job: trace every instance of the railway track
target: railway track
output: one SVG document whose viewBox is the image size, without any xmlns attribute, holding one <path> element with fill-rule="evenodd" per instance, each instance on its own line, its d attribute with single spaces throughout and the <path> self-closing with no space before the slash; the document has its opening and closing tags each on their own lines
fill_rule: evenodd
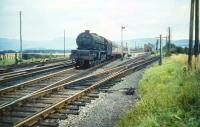
<svg viewBox="0 0 200 127">
<path fill-rule="evenodd" d="M 1 89 L 0 90 L 0 108 L 4 107 L 8 105 L 13 102 L 13 101 L 23 97 L 26 96 L 31 93 L 32 94 L 49 88 L 55 86 L 60 85 L 64 83 L 68 82 L 79 77 L 79 78 L 99 68 L 108 63 L 109 62 L 101 64 L 98 66 L 94 67 L 87 70 L 77 70 L 74 68 L 73 67 L 68 69 L 57 72 L 50 74 L 37 78 L 21 83 L 8 87 Z M 137 57 L 139 58 L 132 59 L 124 63 L 130 62 L 134 62 L 138 60 L 144 58 L 142 57 Z"/>
<path fill-rule="evenodd" d="M 0 84 L 6 83 L 12 81 L 27 77 L 29 77 L 39 74 L 55 70 L 61 69 L 66 67 L 70 67 L 74 65 L 73 64 L 72 62 L 65 62 L 67 63 L 62 63 L 54 64 L 43 66 L 35 67 L 27 69 L 25 69 L 17 71 L 5 73 L 0 74 Z"/>
<path fill-rule="evenodd" d="M 0 73 L 7 73 L 12 71 L 16 69 L 26 68 L 29 67 L 29 68 L 35 66 L 39 66 L 47 64 L 51 64 L 60 62 L 64 62 L 68 60 L 64 58 L 57 58 L 55 59 L 50 59 L 42 62 L 40 61 L 33 62 L 29 63 L 17 64 L 4 66 L 0 66 Z"/>
<path fill-rule="evenodd" d="M 90 73 L 91 72 L 97 69 L 110 62 L 111 61 L 108 61 L 97 66 L 86 70 L 78 70 L 73 67 L 68 69 L 63 70 L 50 74 L 37 78 L 21 83 L 8 87 L 7 87 L 0 89 L 0 108 L 4 107 L 7 105 L 8 105 L 13 102 L 13 101 L 26 96 L 31 93 L 31 94 L 47 89 L 57 85 L 61 85 L 62 84 L 70 81 L 79 77 L 79 78 Z"/>
<path fill-rule="evenodd" d="M 142 68 L 149 64 L 158 60 L 158 57 L 153 57 L 151 58 L 138 60 L 128 64 L 104 70 L 104 71 L 89 75 L 57 86 L 36 92 L 27 95 L 14 101 L 7 106 L 1 107 L 0 112 L 1 116 L 0 117 L 0 126 L 13 126 L 17 127 L 22 126 L 34 126 L 32 125 L 41 126 L 57 126 L 57 119 L 66 119 L 68 114 L 73 114 L 75 109 L 82 105 L 98 94 L 98 91 L 111 86 L 108 82 L 120 76 L 125 76 L 126 73 Z"/>
</svg>

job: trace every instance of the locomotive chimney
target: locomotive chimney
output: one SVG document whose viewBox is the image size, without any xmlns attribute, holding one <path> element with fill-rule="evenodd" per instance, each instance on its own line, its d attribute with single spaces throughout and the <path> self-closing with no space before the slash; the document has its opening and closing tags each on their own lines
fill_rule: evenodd
<svg viewBox="0 0 200 127">
<path fill-rule="evenodd" d="M 90 33 L 90 30 L 85 30 L 86 33 Z"/>
</svg>

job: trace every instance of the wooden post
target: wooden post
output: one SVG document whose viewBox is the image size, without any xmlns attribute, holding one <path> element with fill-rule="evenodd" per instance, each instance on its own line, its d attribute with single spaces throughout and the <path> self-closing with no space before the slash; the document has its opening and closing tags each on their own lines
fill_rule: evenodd
<svg viewBox="0 0 200 127">
<path fill-rule="evenodd" d="M 192 0 L 191 1 L 191 5 L 190 16 L 190 20 L 189 35 L 189 43 L 188 58 L 188 65 L 191 70 L 192 67 L 192 62 L 193 48 L 193 32 L 194 18 L 194 2 L 196 1 Z"/>
<path fill-rule="evenodd" d="M 15 64 L 18 64 L 17 52 L 16 54 L 15 52 Z"/>
<path fill-rule="evenodd" d="M 168 54 L 171 55 L 171 28 L 169 26 L 168 31 L 169 32 L 168 39 Z"/>
<path fill-rule="evenodd" d="M 159 65 L 162 65 L 162 35 L 160 35 L 160 58 Z"/>
<path fill-rule="evenodd" d="M 121 59 L 122 61 L 123 59 L 123 26 L 121 26 L 121 56 L 122 54 Z"/>
<path fill-rule="evenodd" d="M 158 46 L 159 40 L 157 40 L 156 43 L 156 52 L 158 50 Z"/>
<path fill-rule="evenodd" d="M 199 0 L 196 0 L 195 7 L 195 39 L 194 54 L 197 59 L 198 58 L 199 52 Z"/>
<path fill-rule="evenodd" d="M 64 59 L 65 57 L 65 29 L 64 31 Z"/>
<path fill-rule="evenodd" d="M 164 54 L 163 52 L 164 55 L 169 55 L 169 53 L 168 48 L 169 50 L 168 46 L 169 48 L 168 37 L 167 35 L 165 39 L 166 39 L 167 51 L 168 52 Z"/>
<path fill-rule="evenodd" d="M 128 57 L 128 45 L 126 41 L 126 47 L 127 53 L 126 53 Z"/>
<path fill-rule="evenodd" d="M 22 21 L 21 17 L 22 13 L 21 10 L 19 16 L 20 14 L 20 59 L 21 63 L 23 58 L 22 57 Z"/>
<path fill-rule="evenodd" d="M 3 53 L 3 64 L 5 64 L 6 58 L 5 57 L 5 53 Z"/>
</svg>

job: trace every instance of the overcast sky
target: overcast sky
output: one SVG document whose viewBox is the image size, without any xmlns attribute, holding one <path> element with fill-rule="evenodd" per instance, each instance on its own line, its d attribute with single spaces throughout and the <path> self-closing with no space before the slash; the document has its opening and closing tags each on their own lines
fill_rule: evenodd
<svg viewBox="0 0 200 127">
<path fill-rule="evenodd" d="M 120 28 L 121 24 L 128 25 L 124 32 L 124 39 L 143 38 L 151 38 L 159 35 L 160 34 L 166 34 L 168 25 L 172 27 L 172 34 L 173 39 L 179 39 L 188 38 L 189 20 L 189 14 L 190 0 L 0 0 L 0 37 L 18 39 L 19 37 L 19 11 L 22 10 L 23 36 L 24 40 L 47 40 L 63 36 L 63 29 L 65 28 L 67 32 L 66 33 L 68 37 L 75 38 L 78 34 L 86 29 L 90 29 L 91 31 L 99 34 L 111 40 L 120 40 Z"/>
</svg>

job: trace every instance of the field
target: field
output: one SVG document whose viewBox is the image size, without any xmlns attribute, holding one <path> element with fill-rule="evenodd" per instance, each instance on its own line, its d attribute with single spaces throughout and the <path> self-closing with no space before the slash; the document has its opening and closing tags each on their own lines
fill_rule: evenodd
<svg viewBox="0 0 200 127">
<path fill-rule="evenodd" d="M 116 125 L 116 127 L 200 127 L 200 74 L 199 70 L 188 71 L 187 66 L 187 55 L 174 55 L 169 58 L 166 58 L 162 66 L 155 65 L 149 69 L 146 70 L 144 76 L 139 85 L 139 89 L 140 97 L 137 103 L 133 106 L 131 110 L 126 113 L 123 117 Z M 199 67 L 199 64 L 196 65 Z"/>
<path fill-rule="evenodd" d="M 58 58 L 62 58 L 65 56 L 61 53 L 32 53 L 30 54 L 25 54 L 23 55 L 23 59 L 22 63 L 27 63 L 39 61 L 41 62 L 51 59 Z M 6 53 L 5 55 L 1 54 L 0 55 L 0 66 L 4 66 L 9 65 L 16 64 L 16 58 L 19 59 L 19 54 L 11 53 Z M 69 58 L 69 53 L 66 53 L 66 58 Z"/>
</svg>

